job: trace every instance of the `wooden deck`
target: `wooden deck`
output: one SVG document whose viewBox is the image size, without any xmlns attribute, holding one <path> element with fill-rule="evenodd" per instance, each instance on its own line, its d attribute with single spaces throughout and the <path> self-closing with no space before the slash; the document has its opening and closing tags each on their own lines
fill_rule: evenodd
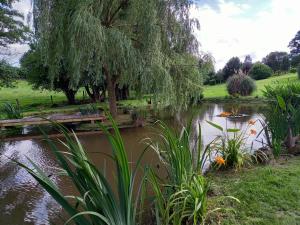
<svg viewBox="0 0 300 225">
<path fill-rule="evenodd" d="M 2 129 L 6 127 L 22 126 L 29 125 L 33 125 L 50 124 L 52 120 L 53 121 L 59 123 L 64 123 L 85 122 L 89 122 L 93 123 L 97 121 L 103 122 L 106 118 L 105 116 L 101 115 L 80 115 L 74 114 L 76 115 L 57 115 L 46 117 L 48 118 L 31 117 L 20 119 L 4 120 L 0 120 L 0 128 Z"/>
</svg>

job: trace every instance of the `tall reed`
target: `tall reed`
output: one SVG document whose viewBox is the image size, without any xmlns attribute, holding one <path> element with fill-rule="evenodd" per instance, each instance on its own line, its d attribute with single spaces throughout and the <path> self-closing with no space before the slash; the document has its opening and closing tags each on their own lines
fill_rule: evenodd
<svg viewBox="0 0 300 225">
<path fill-rule="evenodd" d="M 160 158 L 168 174 L 166 179 L 160 179 L 152 170 L 149 174 L 149 179 L 152 184 L 153 190 L 155 194 L 155 198 L 154 202 L 156 211 L 156 218 L 157 224 L 179 225 L 184 224 L 200 224 L 205 218 L 207 208 L 206 204 L 207 200 L 208 183 L 202 174 L 202 170 L 209 155 L 209 145 L 203 150 L 201 136 L 201 128 L 198 124 L 198 134 L 193 136 L 192 129 L 192 119 L 187 127 L 183 127 L 180 133 L 175 130 L 170 128 L 162 122 L 158 122 L 160 140 L 155 143 L 151 142 L 150 144 L 151 148 L 155 150 Z"/>
<path fill-rule="evenodd" d="M 66 224 L 72 221 L 79 225 L 135 225 L 140 196 L 139 191 L 141 187 L 143 180 L 136 182 L 137 167 L 139 167 L 142 156 L 138 159 L 135 169 L 131 170 L 122 138 L 115 122 L 110 118 L 114 132 L 110 132 L 107 127 L 100 125 L 104 133 L 107 137 L 112 147 L 112 159 L 116 167 L 116 179 L 114 184 L 110 183 L 103 173 L 90 161 L 84 148 L 73 131 L 72 135 L 64 126 L 58 124 L 54 124 L 58 131 L 63 134 L 65 140 L 60 142 L 65 147 L 66 151 L 61 151 L 58 146 L 45 135 L 48 144 L 55 155 L 60 167 L 56 175 L 61 175 L 65 176 L 71 180 L 74 187 L 78 192 L 79 196 L 64 196 L 60 190 L 46 173 L 41 170 L 34 162 L 29 159 L 31 166 L 29 167 L 21 163 L 17 162 L 20 166 L 26 169 L 38 182 L 63 208 L 68 213 L 70 217 Z M 117 187 L 117 193 L 111 189 L 113 185 Z M 139 188 L 136 194 L 134 191 L 134 186 Z"/>
</svg>

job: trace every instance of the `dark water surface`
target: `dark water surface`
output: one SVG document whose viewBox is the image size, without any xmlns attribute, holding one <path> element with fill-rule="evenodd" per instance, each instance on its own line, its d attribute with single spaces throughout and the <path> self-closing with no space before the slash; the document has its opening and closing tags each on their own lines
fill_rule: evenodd
<svg viewBox="0 0 300 225">
<path fill-rule="evenodd" d="M 34 180 L 28 173 L 14 164 L 9 158 L 12 158 L 24 163 L 28 162 L 26 156 L 32 160 L 46 171 L 51 171 L 51 167 L 58 166 L 53 155 L 44 141 L 36 139 L 26 140 L 5 141 L 1 144 L 0 151 L 0 225 L 14 225 L 33 224 L 37 225 L 62 224 L 65 217 L 61 208 Z M 193 123 L 196 130 L 199 122 L 202 127 L 202 137 L 204 145 L 208 144 L 212 140 L 219 134 L 218 130 L 207 124 L 206 120 L 212 121 L 228 128 L 244 128 L 250 119 L 260 119 L 262 110 L 261 106 L 257 105 L 241 104 L 237 106 L 229 104 L 206 104 L 192 109 L 188 112 L 181 115 L 177 115 L 174 120 L 169 120 L 167 122 L 178 126 L 178 123 L 185 123 L 193 113 L 194 117 Z M 95 165 L 108 171 L 108 178 L 113 181 L 113 174 L 114 168 L 110 160 L 102 155 L 100 152 L 110 153 L 110 147 L 108 142 L 104 136 L 100 134 L 95 133 L 91 134 L 79 134 L 79 138 Z M 130 161 L 134 163 L 145 147 L 141 140 L 148 137 L 153 136 L 153 128 L 137 128 L 123 129 L 121 132 L 124 139 L 128 155 Z M 70 183 L 65 179 L 60 177 L 52 176 L 52 178 L 65 194 L 69 194 L 73 192 Z M 156 168 L 159 162 L 154 152 L 148 152 L 143 159 L 143 163 L 154 167 L 159 174 L 161 169 Z M 237 119 L 227 119 L 216 116 L 225 111 L 237 111 L 249 115 L 248 117 Z M 249 151 L 253 151 L 261 146 L 259 142 L 254 141 L 255 136 L 251 136 L 248 140 Z M 252 129 L 261 130 L 260 124 L 257 122 Z"/>
</svg>

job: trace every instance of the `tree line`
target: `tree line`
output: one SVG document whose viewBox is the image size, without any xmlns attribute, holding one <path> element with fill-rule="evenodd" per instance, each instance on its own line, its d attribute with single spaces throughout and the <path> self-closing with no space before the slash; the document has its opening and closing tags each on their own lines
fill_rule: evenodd
<svg viewBox="0 0 300 225">
<path fill-rule="evenodd" d="M 261 62 L 257 62 L 253 63 L 250 55 L 246 55 L 244 61 L 242 62 L 239 57 L 233 57 L 225 64 L 224 68 L 216 72 L 212 68 L 211 70 L 204 79 L 204 84 L 208 84 L 212 85 L 214 84 L 226 82 L 228 78 L 236 74 L 241 73 L 252 76 L 255 79 L 263 79 L 268 77 L 267 73 L 271 75 L 272 73 L 279 74 L 288 73 L 286 72 L 292 71 L 296 72 L 297 67 L 300 65 L 300 31 L 298 31 L 294 38 L 290 42 L 288 46 L 290 49 L 290 53 L 277 51 L 269 53 L 268 55 L 263 58 Z"/>
</svg>

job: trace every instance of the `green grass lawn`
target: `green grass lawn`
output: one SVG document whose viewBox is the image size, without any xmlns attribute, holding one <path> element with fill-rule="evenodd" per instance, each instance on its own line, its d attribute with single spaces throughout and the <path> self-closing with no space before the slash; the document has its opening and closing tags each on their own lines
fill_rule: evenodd
<svg viewBox="0 0 300 225">
<path fill-rule="evenodd" d="M 233 208 L 236 212 L 230 211 L 224 213 L 220 213 L 219 217 L 221 222 L 220 224 L 226 224 L 230 225 L 234 224 L 273 225 L 295 225 L 300 224 L 300 157 L 296 157 L 274 165 L 262 166 L 258 166 L 251 169 L 245 169 L 240 172 L 222 172 L 214 174 L 211 174 L 212 184 L 212 189 L 215 194 L 223 196 L 233 196 L 239 199 L 240 203 L 231 203 L 227 202 L 224 207 Z"/>
<path fill-rule="evenodd" d="M 11 88 L 0 88 L 0 109 L 5 102 L 16 103 L 16 99 L 18 99 L 22 110 L 25 116 L 28 115 L 43 113 L 60 113 L 78 111 L 80 107 L 84 107 L 84 105 L 68 105 L 67 100 L 65 96 L 62 92 L 58 92 L 45 90 L 33 90 L 31 86 L 25 81 L 21 80 L 17 81 L 15 87 Z M 118 102 L 122 105 L 131 106 L 144 106 L 147 104 L 145 100 L 139 100 L 127 100 Z M 79 90 L 76 96 L 77 101 L 83 99 L 83 90 Z M 52 105 L 51 97 L 52 95 L 53 103 L 57 105 L 54 108 Z M 105 108 L 106 104 L 104 103 L 100 105 Z M 0 111 L 0 117 L 4 118 Z M 86 100 L 89 96 L 85 96 Z"/>
<path fill-rule="evenodd" d="M 279 83 L 286 82 L 292 82 L 297 81 L 298 83 L 298 79 L 296 74 L 285 74 L 287 75 L 275 76 L 268 79 L 256 81 L 257 89 L 252 95 L 261 97 L 262 96 L 265 85 L 273 85 L 279 82 Z M 226 88 L 226 84 L 222 84 L 218 85 L 210 86 L 205 86 L 204 89 L 204 98 L 208 98 L 206 99 L 213 98 L 221 98 L 227 96 L 228 96 L 227 90 Z"/>
<path fill-rule="evenodd" d="M 25 115 L 37 114 L 39 113 L 70 112 L 77 111 L 80 107 L 84 107 L 77 105 L 67 105 L 67 101 L 66 98 L 62 92 L 58 92 L 43 90 L 33 90 L 31 86 L 25 81 L 17 81 L 15 88 L 0 88 L 0 108 L 4 102 L 10 102 L 15 103 L 17 98 Z M 274 77 L 264 80 L 257 81 L 257 90 L 252 96 L 262 96 L 262 91 L 265 85 L 270 84 L 274 84 L 277 82 L 289 82 L 298 81 L 296 74 L 289 74 L 285 75 Z M 204 86 L 204 95 L 205 99 L 221 99 L 228 96 L 225 83 L 220 85 L 210 86 Z M 121 101 L 120 104 L 128 106 L 144 106 L 147 104 L 145 100 L 127 100 L 125 101 Z M 82 100 L 83 96 L 83 90 L 79 90 L 76 96 L 77 100 Z M 52 108 L 51 95 L 53 99 L 53 103 L 58 105 Z M 100 105 L 105 107 L 105 104 Z M 0 115 L 1 118 L 1 112 Z"/>
</svg>

